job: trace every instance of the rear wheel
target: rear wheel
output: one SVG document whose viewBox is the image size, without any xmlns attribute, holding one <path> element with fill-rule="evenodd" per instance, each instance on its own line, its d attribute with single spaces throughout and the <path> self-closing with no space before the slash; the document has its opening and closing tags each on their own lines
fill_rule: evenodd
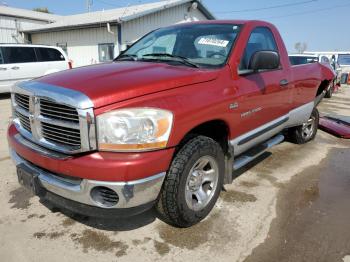
<svg viewBox="0 0 350 262">
<path fill-rule="evenodd" d="M 206 217 L 215 205 L 221 190 L 223 184 L 224 164 L 224 154 L 221 147 L 217 142 L 210 138 L 202 136 L 198 136 L 191 140 L 182 147 L 175 157 L 172 163 L 164 182 L 161 194 L 157 205 L 157 209 L 166 222 L 177 227 L 188 227 L 197 223 Z"/>
<path fill-rule="evenodd" d="M 307 122 L 304 123 L 300 126 L 294 127 L 288 130 L 288 137 L 291 142 L 298 144 L 304 144 L 314 139 L 317 133 L 319 122 L 319 113 L 317 109 L 318 108 L 314 108 L 312 113 L 310 117 Z"/>
<path fill-rule="evenodd" d="M 326 92 L 325 97 L 326 98 L 331 98 L 333 94 L 334 90 L 334 85 L 331 85 L 328 91 Z"/>
</svg>

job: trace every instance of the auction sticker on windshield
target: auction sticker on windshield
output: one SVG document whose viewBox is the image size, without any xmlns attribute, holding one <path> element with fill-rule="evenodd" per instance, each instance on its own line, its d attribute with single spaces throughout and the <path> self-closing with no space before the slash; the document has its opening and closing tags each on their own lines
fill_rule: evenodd
<svg viewBox="0 0 350 262">
<path fill-rule="evenodd" d="M 226 47 L 228 45 L 229 41 L 225 40 L 216 39 L 208 38 L 201 38 L 198 43 L 198 44 L 205 45 L 209 45 L 222 47 Z"/>
</svg>

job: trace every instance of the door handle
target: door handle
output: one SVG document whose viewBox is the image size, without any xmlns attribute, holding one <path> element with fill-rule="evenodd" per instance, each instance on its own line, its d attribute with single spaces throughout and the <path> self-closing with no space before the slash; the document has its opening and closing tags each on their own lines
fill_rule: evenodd
<svg viewBox="0 0 350 262">
<path fill-rule="evenodd" d="M 7 69 L 8 68 L 0 67 L 0 71 L 6 71 Z"/>
<path fill-rule="evenodd" d="M 10 69 L 15 70 L 17 70 L 21 68 L 17 66 L 16 66 L 15 66 Z"/>
<path fill-rule="evenodd" d="M 289 83 L 288 80 L 284 79 L 280 81 L 280 86 L 283 87 L 287 87 Z"/>
</svg>

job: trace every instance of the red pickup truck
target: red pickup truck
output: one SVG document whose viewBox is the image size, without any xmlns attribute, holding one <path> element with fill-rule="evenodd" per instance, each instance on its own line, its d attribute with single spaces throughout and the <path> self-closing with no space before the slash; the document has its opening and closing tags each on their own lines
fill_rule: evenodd
<svg viewBox="0 0 350 262">
<path fill-rule="evenodd" d="M 207 21 L 177 25 L 152 31 L 110 63 L 90 66 L 57 73 L 16 85 L 12 91 L 13 119 L 8 130 L 8 138 L 11 156 L 16 164 L 19 182 L 39 196 L 65 208 L 84 214 L 96 216 L 132 216 L 155 206 L 161 216 L 173 226 L 188 227 L 205 218 L 214 206 L 224 184 L 231 183 L 233 171 L 242 167 L 271 147 L 287 139 L 299 144 L 312 140 L 316 135 L 319 117 L 316 107 L 334 77 L 332 70 L 324 65 L 316 63 L 291 67 L 285 47 L 280 35 L 273 25 L 260 21 Z"/>
</svg>

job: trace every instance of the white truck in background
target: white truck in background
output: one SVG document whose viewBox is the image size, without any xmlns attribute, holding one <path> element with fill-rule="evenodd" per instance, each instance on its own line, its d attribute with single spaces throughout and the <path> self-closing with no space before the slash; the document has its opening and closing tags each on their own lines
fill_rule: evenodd
<svg viewBox="0 0 350 262">
<path fill-rule="evenodd" d="M 318 52 L 306 51 L 308 52 L 304 52 L 304 54 L 311 54 L 319 56 L 320 60 L 318 61 L 321 61 L 321 59 L 328 58 L 332 66 L 337 73 L 337 83 L 344 84 L 349 84 L 350 64 L 350 51 L 332 51 Z"/>
</svg>

